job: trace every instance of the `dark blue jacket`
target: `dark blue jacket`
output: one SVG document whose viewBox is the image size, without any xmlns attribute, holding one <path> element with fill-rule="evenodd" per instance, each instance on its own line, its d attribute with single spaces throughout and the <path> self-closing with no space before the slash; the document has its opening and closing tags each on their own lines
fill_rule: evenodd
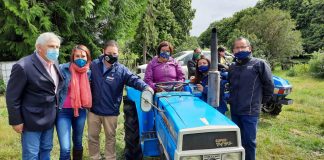
<svg viewBox="0 0 324 160">
<path fill-rule="evenodd" d="M 225 113 L 228 109 L 227 110 L 226 100 L 224 98 L 224 80 L 221 80 L 220 88 L 220 92 L 219 107 L 218 105 L 217 110 L 221 112 L 222 114 L 226 114 Z M 208 93 L 208 75 L 206 76 L 204 76 L 201 81 L 201 84 L 204 88 L 202 94 L 201 99 L 207 103 Z"/>
<path fill-rule="evenodd" d="M 103 116 L 115 116 L 119 115 L 119 110 L 122 98 L 124 85 L 129 86 L 141 91 L 148 85 L 137 76 L 132 73 L 128 68 L 118 62 L 114 63 L 104 74 L 103 71 L 104 64 L 102 61 L 102 55 L 100 58 L 93 61 L 90 67 L 91 71 L 91 86 L 93 101 L 93 105 L 90 111 L 98 115 Z"/>
<path fill-rule="evenodd" d="M 201 85 L 203 86 L 203 90 L 202 94 L 201 99 L 207 103 L 207 100 L 208 96 L 207 98 L 208 90 L 208 75 L 207 75 L 203 77 L 201 81 Z"/>
<path fill-rule="evenodd" d="M 56 116 L 58 103 L 58 94 L 61 88 L 62 84 L 62 77 L 56 62 L 54 66 L 57 72 L 59 79 L 59 83 L 56 94 L 55 91 L 55 85 L 53 80 L 46 70 L 42 63 L 38 58 L 35 51 L 35 53 L 20 59 L 12 68 L 10 77 L 7 88 L 6 97 L 7 109 L 8 107 L 9 124 L 12 125 L 24 124 L 24 130 L 29 131 L 43 131 L 54 127 L 54 124 Z"/>
<path fill-rule="evenodd" d="M 229 72 L 230 92 L 230 96 L 229 101 L 231 108 L 231 113 L 238 115 L 248 115 L 259 116 L 261 104 L 267 102 L 271 97 L 273 93 L 274 88 L 271 70 L 268 64 L 263 60 L 251 57 L 247 59 L 240 63 L 235 63 L 230 66 Z"/>
</svg>

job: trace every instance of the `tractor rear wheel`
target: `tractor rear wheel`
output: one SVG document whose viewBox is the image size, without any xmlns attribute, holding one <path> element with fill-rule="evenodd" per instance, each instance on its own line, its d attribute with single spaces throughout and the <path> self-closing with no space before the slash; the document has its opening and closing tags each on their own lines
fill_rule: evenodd
<svg viewBox="0 0 324 160">
<path fill-rule="evenodd" d="M 280 113 L 282 108 L 282 104 L 275 103 L 273 102 L 269 102 L 271 103 L 263 104 L 262 107 L 262 111 L 265 113 L 267 113 L 274 116 L 280 115 L 278 114 Z"/>
<path fill-rule="evenodd" d="M 125 157 L 126 160 L 142 160 L 143 156 L 141 147 L 139 129 L 139 125 L 136 107 L 135 103 L 132 101 L 127 99 L 127 97 L 124 97 L 124 109 L 123 107 L 124 113 L 124 118 L 125 122 L 124 123 L 125 135 L 124 139 L 125 143 L 125 147 L 124 151 Z"/>
</svg>

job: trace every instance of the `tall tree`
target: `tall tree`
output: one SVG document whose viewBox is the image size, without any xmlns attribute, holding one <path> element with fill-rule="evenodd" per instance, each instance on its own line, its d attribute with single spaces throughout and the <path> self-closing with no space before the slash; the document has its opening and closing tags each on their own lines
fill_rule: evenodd
<svg viewBox="0 0 324 160">
<path fill-rule="evenodd" d="M 50 30 L 52 26 L 50 19 L 46 10 L 46 6 L 43 4 L 35 2 L 19 1 L 21 2 L 6 0 L 1 0 L 0 3 L 0 39 L 0 51 L 2 60 L 10 60 L 30 53 L 34 48 L 35 39 L 40 30 Z"/>
<path fill-rule="evenodd" d="M 137 34 L 135 38 L 135 41 L 131 44 L 131 48 L 136 52 L 138 53 L 142 53 L 144 54 L 140 54 L 143 59 L 143 63 L 147 63 L 147 56 L 150 56 L 152 59 L 152 54 L 150 55 L 147 53 L 155 53 L 155 48 L 153 48 L 157 45 L 158 37 L 158 33 L 156 28 L 154 24 L 155 24 L 156 18 L 156 10 L 154 6 L 154 0 L 149 0 L 147 7 L 146 12 L 143 16 L 142 20 L 137 30 Z"/>
<path fill-rule="evenodd" d="M 206 48 L 210 47 L 210 41 L 211 33 L 211 29 L 215 27 L 217 28 L 218 42 L 222 44 L 226 44 L 228 42 L 228 38 L 230 34 L 234 32 L 235 28 L 235 27 L 242 17 L 249 15 L 251 16 L 258 13 L 258 9 L 254 8 L 248 8 L 241 11 L 237 12 L 232 16 L 234 17 L 223 18 L 222 20 L 218 21 L 216 21 L 210 24 L 207 30 L 206 30 L 199 36 L 198 40 L 200 44 L 203 48 L 208 47 Z"/>
<path fill-rule="evenodd" d="M 256 35 L 257 39 L 260 39 L 265 45 L 263 53 L 265 58 L 273 65 L 277 62 L 282 62 L 286 59 L 290 57 L 298 55 L 302 53 L 302 42 L 301 35 L 300 31 L 296 30 L 296 26 L 295 21 L 292 20 L 288 12 L 283 11 L 278 9 L 267 9 L 262 11 L 258 14 L 251 16 L 244 16 L 237 25 L 237 28 L 243 32 L 247 33 L 251 35 Z"/>
<path fill-rule="evenodd" d="M 190 30 L 192 25 L 191 21 L 194 17 L 194 11 L 191 7 L 191 0 L 149 0 L 149 5 L 147 5 L 146 12 L 142 19 L 139 27 L 137 31 L 137 35 L 135 40 L 131 46 L 135 53 L 144 53 L 139 55 L 144 55 L 149 52 L 150 58 L 156 54 L 156 45 L 161 41 L 166 40 L 171 42 L 174 46 L 178 46 L 185 42 L 186 42 Z M 143 56 L 143 61 L 146 61 L 145 56 Z"/>
<path fill-rule="evenodd" d="M 295 19 L 297 23 L 296 29 L 300 30 L 302 34 L 303 42 L 303 46 L 306 52 L 311 53 L 318 50 L 324 46 L 324 38 L 323 40 L 324 34 L 324 0 L 263 0 L 258 2 L 256 8 L 277 8 L 288 11 L 293 19 Z"/>
<path fill-rule="evenodd" d="M 175 17 L 175 19 L 179 25 L 181 29 L 181 32 L 179 32 L 175 33 L 179 40 L 180 41 L 178 45 L 182 43 L 185 43 L 188 37 L 189 37 L 189 33 L 192 27 L 192 21 L 195 15 L 195 9 L 192 9 L 191 5 L 192 1 L 193 0 L 171 0 L 170 8 L 173 13 Z"/>
<path fill-rule="evenodd" d="M 102 39 L 111 39 L 118 40 L 120 46 L 121 45 L 126 45 L 124 44 L 133 40 L 136 33 L 136 31 L 141 20 L 142 16 L 145 12 L 147 5 L 148 0 L 110 0 L 110 5 L 108 13 L 109 17 L 107 17 L 107 26 L 104 30 Z"/>
<path fill-rule="evenodd" d="M 74 1 L 58 0 L 54 1 L 30 0 L 20 0 L 19 2 L 8 0 L 0 0 L 0 20 L 1 24 L 0 29 L 0 50 L 1 56 L 7 54 L 17 56 L 9 58 L 17 58 L 31 53 L 34 49 L 35 40 L 40 33 L 47 31 L 55 32 L 63 38 L 63 42 L 60 52 L 61 53 L 60 60 L 64 61 L 68 56 L 73 46 L 81 43 L 87 45 L 92 52 L 94 57 L 100 54 L 102 43 L 108 39 L 116 39 L 123 44 L 133 39 L 141 17 L 145 10 L 147 1 L 135 0 L 90 0 Z"/>
<path fill-rule="evenodd" d="M 179 43 L 179 38 L 180 37 L 174 36 L 179 34 L 177 33 L 182 31 L 181 30 L 180 26 L 177 22 L 174 14 L 171 10 L 170 4 L 170 0 L 157 0 L 155 4 L 154 5 L 156 9 L 156 17 L 155 26 L 157 29 L 158 33 L 158 37 L 160 41 L 161 41 L 165 40 L 170 42 L 174 45 L 178 45 Z"/>
</svg>

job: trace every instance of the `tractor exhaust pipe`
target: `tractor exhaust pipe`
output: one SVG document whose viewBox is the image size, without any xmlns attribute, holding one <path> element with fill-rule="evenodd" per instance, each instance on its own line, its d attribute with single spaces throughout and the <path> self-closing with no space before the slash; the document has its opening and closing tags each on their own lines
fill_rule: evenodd
<svg viewBox="0 0 324 160">
<path fill-rule="evenodd" d="M 208 104 L 214 107 L 215 108 L 219 106 L 220 88 L 220 74 L 218 71 L 218 62 L 217 43 L 217 37 L 216 28 L 214 28 L 212 29 L 211 40 L 211 64 L 208 77 L 208 89 L 207 100 Z"/>
</svg>

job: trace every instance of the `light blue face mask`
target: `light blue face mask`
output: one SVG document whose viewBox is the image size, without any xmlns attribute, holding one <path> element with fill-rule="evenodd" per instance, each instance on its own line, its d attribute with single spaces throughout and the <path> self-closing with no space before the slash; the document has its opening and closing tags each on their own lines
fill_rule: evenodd
<svg viewBox="0 0 324 160">
<path fill-rule="evenodd" d="M 53 62 L 56 61 L 57 61 L 59 54 L 59 49 L 49 48 L 48 50 L 47 48 L 46 57 L 47 59 Z"/>
</svg>

